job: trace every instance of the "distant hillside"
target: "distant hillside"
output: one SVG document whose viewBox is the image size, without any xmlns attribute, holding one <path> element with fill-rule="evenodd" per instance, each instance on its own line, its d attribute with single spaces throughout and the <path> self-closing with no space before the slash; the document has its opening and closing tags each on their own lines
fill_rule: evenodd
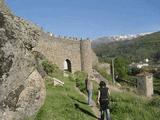
<svg viewBox="0 0 160 120">
<path fill-rule="evenodd" d="M 159 61 L 160 59 L 160 32 L 156 32 L 154 33 L 142 36 L 136 37 L 138 38 L 134 38 L 131 40 L 126 40 L 113 42 L 107 43 L 109 42 L 103 43 L 105 42 L 99 42 L 99 44 L 98 44 L 94 42 L 92 44 L 94 50 L 98 56 L 101 60 L 105 60 L 111 57 L 120 56 L 122 56 L 126 58 L 131 61 L 140 61 L 147 58 L 153 61 Z"/>
<path fill-rule="evenodd" d="M 132 40 L 139 37 L 149 34 L 152 34 L 150 33 L 140 33 L 142 34 L 128 35 L 122 35 L 112 36 L 108 36 L 100 37 L 93 41 L 92 44 L 93 42 L 92 47 L 95 47 L 100 44 L 107 44 L 113 42 L 121 41 Z"/>
</svg>

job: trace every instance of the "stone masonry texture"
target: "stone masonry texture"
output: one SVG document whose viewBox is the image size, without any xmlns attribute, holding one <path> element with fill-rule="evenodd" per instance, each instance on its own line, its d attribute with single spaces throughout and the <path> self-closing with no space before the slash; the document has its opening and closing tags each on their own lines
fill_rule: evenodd
<svg viewBox="0 0 160 120">
<path fill-rule="evenodd" d="M 59 68 L 63 70 L 64 68 L 64 61 L 68 59 L 69 60 L 71 61 L 72 72 L 74 73 L 76 71 L 83 71 L 89 74 L 92 72 L 92 67 L 93 63 L 92 58 L 96 59 L 94 62 L 97 61 L 97 58 L 95 54 L 93 52 L 91 48 L 91 41 L 89 40 L 72 40 L 70 39 L 57 37 L 51 36 L 47 33 L 42 32 L 41 35 L 38 45 L 34 49 L 34 51 L 37 51 L 43 54 L 48 60 L 57 65 L 58 65 Z"/>
</svg>

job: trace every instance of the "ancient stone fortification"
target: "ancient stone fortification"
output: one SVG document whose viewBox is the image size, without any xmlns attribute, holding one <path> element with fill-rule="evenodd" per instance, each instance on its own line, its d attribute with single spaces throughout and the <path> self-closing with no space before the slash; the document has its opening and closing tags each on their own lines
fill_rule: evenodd
<svg viewBox="0 0 160 120">
<path fill-rule="evenodd" d="M 50 36 L 50 34 L 45 33 L 41 33 L 41 38 L 38 44 L 39 45 L 35 47 L 34 50 L 39 52 L 43 54 L 45 56 L 52 62 L 56 64 L 57 64 L 60 69 L 64 70 L 65 62 L 65 61 L 69 62 L 67 63 L 71 68 L 71 72 L 79 71 L 83 71 L 90 74 L 91 72 L 92 74 L 92 67 L 93 63 L 97 62 L 97 60 L 96 56 L 93 52 L 91 48 L 91 41 L 89 40 L 78 40 L 75 38 L 66 38 Z M 95 59 L 92 59 L 93 58 Z"/>
</svg>

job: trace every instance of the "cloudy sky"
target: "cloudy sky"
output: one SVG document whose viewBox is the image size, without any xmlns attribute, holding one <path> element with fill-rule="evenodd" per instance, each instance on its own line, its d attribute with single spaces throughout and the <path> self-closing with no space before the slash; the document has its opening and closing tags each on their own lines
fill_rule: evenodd
<svg viewBox="0 0 160 120">
<path fill-rule="evenodd" d="M 147 32 L 160 31 L 160 0 L 6 0 L 9 6 L 15 14 L 33 22 L 43 27 L 47 31 L 51 32 L 57 35 L 64 35 L 68 36 L 85 37 L 83 38 L 89 37 L 93 39 L 97 37 L 104 36 L 119 35 L 130 34 L 134 34 Z"/>
</svg>

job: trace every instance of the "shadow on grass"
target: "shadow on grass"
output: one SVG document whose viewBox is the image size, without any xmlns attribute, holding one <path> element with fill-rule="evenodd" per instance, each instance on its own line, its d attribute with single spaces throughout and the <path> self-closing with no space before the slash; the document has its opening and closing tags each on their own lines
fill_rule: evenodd
<svg viewBox="0 0 160 120">
<path fill-rule="evenodd" d="M 87 105 L 87 103 L 83 101 L 81 101 L 71 96 L 69 96 L 71 99 L 83 104 Z"/>
<path fill-rule="evenodd" d="M 98 119 L 95 115 L 88 111 L 80 107 L 79 104 L 74 104 L 76 108 L 77 109 L 78 109 L 82 112 L 94 118 Z"/>
</svg>

